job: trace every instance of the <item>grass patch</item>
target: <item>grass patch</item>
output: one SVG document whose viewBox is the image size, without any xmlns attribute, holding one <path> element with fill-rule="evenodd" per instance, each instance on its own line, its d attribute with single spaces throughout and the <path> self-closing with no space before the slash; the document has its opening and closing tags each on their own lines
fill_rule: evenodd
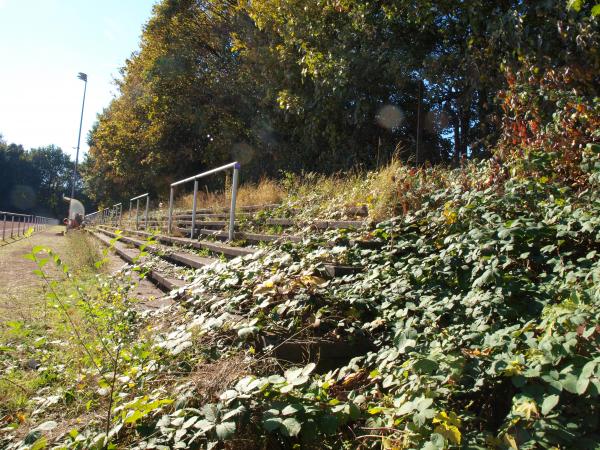
<svg viewBox="0 0 600 450">
<path fill-rule="evenodd" d="M 24 284 L 8 298 L 11 308 L 4 308 L 0 325 L 0 426 L 23 431 L 37 420 L 36 415 L 54 411 L 65 418 L 74 417 L 90 407 L 90 393 L 85 393 L 86 376 L 93 364 L 81 341 L 93 349 L 102 335 L 98 333 L 100 325 L 98 321 L 100 314 L 85 301 L 94 298 L 103 298 L 103 287 L 100 276 L 104 273 L 100 263 L 102 258 L 97 246 L 82 232 L 72 232 L 58 239 L 61 255 L 49 253 L 44 245 L 32 248 L 35 241 L 28 242 L 29 252 L 35 251 L 40 261 L 47 260 L 38 270 L 44 271 L 31 277 L 29 273 L 22 273 Z M 24 245 L 16 257 L 23 260 L 26 248 Z M 53 255 L 58 259 L 58 263 L 52 259 Z"/>
</svg>

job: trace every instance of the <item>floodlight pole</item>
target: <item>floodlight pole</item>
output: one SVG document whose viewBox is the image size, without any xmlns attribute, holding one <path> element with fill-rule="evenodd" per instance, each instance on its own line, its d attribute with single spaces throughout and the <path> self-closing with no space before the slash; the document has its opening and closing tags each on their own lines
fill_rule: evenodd
<svg viewBox="0 0 600 450">
<path fill-rule="evenodd" d="M 82 127 L 83 116 L 85 103 L 87 84 L 87 74 L 80 72 L 77 78 L 84 81 L 84 90 L 80 122 L 78 138 L 76 153 L 75 165 L 74 166 L 72 184 L 71 199 L 74 199 L 75 191 L 76 178 L 77 174 L 78 162 L 78 158 L 80 147 L 80 143 Z M 71 214 L 71 208 L 69 208 L 69 218 Z"/>
</svg>

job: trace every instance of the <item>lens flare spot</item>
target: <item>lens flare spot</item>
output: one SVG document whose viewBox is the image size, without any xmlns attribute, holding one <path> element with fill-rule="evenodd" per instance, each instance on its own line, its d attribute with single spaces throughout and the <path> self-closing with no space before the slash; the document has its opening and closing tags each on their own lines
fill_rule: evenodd
<svg viewBox="0 0 600 450">
<path fill-rule="evenodd" d="M 404 119 L 404 115 L 402 111 L 397 106 L 391 105 L 384 105 L 379 111 L 376 117 L 377 122 L 380 126 L 389 130 L 393 130 L 399 127 L 402 123 Z"/>
</svg>

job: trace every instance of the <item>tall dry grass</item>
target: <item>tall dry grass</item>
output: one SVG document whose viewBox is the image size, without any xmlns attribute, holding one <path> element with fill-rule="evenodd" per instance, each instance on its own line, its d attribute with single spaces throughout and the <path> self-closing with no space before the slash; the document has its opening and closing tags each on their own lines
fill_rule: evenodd
<svg viewBox="0 0 600 450">
<path fill-rule="evenodd" d="M 285 199 L 286 193 L 280 183 L 272 179 L 264 178 L 257 183 L 246 183 L 239 186 L 236 205 L 239 206 L 249 206 L 273 204 L 279 204 Z M 225 191 L 210 192 L 208 191 L 199 191 L 197 199 L 197 208 L 200 209 L 208 208 L 218 210 L 226 208 L 230 205 L 231 197 L 230 188 Z M 193 194 L 187 194 L 176 200 L 175 207 L 179 209 L 191 209 L 193 205 Z"/>
<path fill-rule="evenodd" d="M 420 208 L 425 200 L 433 191 L 459 184 L 464 189 L 480 186 L 489 174 L 488 166 L 467 162 L 464 166 L 454 169 L 444 166 L 416 168 L 393 158 L 388 165 L 376 171 L 364 172 L 358 170 L 327 175 L 312 173 L 294 174 L 286 172 L 280 180 L 263 179 L 257 183 L 249 183 L 241 185 L 238 191 L 237 206 L 280 204 L 275 214 L 283 216 L 297 217 L 307 220 L 319 218 L 343 219 L 353 215 L 350 211 L 353 207 L 368 206 L 369 218 L 377 221 L 396 216 L 406 214 Z M 230 192 L 203 192 L 198 193 L 198 209 L 210 208 L 218 211 L 228 207 L 230 200 Z M 194 195 L 190 194 L 178 199 L 175 206 L 179 209 L 191 209 Z"/>
</svg>

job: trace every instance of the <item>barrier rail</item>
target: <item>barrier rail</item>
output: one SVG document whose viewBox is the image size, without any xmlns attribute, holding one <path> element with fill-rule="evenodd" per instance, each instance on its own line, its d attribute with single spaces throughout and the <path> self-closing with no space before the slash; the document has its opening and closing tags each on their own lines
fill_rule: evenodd
<svg viewBox="0 0 600 450">
<path fill-rule="evenodd" d="M 0 217 L 2 220 L 2 240 L 6 242 L 7 229 L 7 225 L 10 225 L 10 239 L 24 235 L 27 229 L 33 227 L 34 232 L 40 231 L 49 226 L 58 224 L 57 220 L 46 217 L 34 215 L 30 215 L 8 212 L 0 211 Z M 16 223 L 16 235 L 15 232 L 15 221 Z"/>
<path fill-rule="evenodd" d="M 141 198 L 146 198 L 145 216 L 144 220 L 145 226 L 146 231 L 148 227 L 149 202 L 149 193 L 144 194 L 140 195 L 131 199 L 130 200 L 129 216 L 131 220 L 132 201 L 137 201 L 136 206 L 136 230 L 139 229 L 139 203 Z"/>
<path fill-rule="evenodd" d="M 168 233 L 171 234 L 172 230 L 172 223 L 174 196 L 174 188 L 189 182 L 194 181 L 194 191 L 193 198 L 192 219 L 190 237 L 194 237 L 196 217 L 198 186 L 198 179 L 226 170 L 233 169 L 232 190 L 228 237 L 230 241 L 234 238 L 235 213 L 239 176 L 239 171 L 241 166 L 238 162 L 234 162 L 202 173 L 185 179 L 174 182 L 170 186 L 169 208 L 168 221 Z"/>
<path fill-rule="evenodd" d="M 116 224 L 121 225 L 122 215 L 122 203 L 118 203 L 112 206 L 112 210 L 114 211 L 114 213 L 113 217 L 117 218 L 116 217 L 118 213 L 118 221 L 116 221 L 115 220 Z"/>
<path fill-rule="evenodd" d="M 88 214 L 84 217 L 84 221 L 89 224 L 104 223 L 108 222 L 112 223 L 116 225 L 120 225 L 122 218 L 122 203 L 118 203 L 109 208 L 105 208 L 97 211 L 93 213 Z"/>
</svg>

